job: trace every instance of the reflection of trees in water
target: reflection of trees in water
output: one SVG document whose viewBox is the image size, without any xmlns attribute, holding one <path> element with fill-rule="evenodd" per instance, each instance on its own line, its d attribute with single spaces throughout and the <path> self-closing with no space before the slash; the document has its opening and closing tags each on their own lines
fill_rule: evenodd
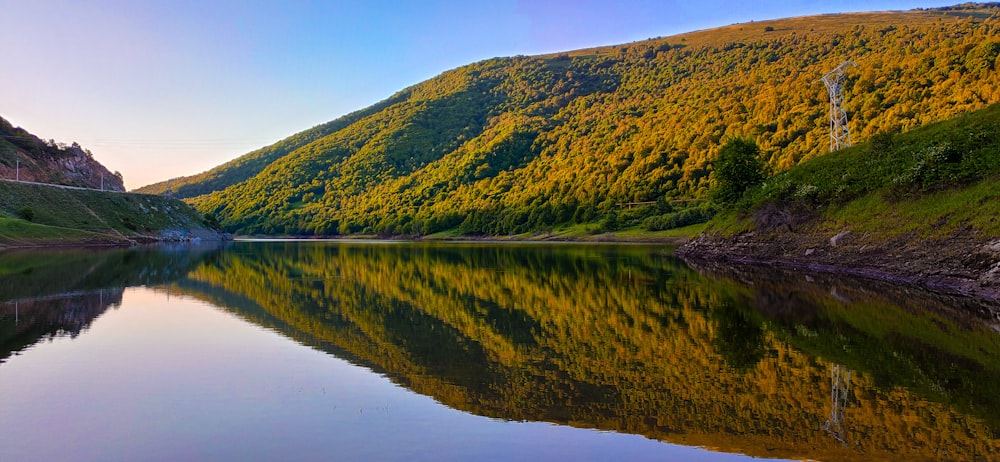
<svg viewBox="0 0 1000 462">
<path fill-rule="evenodd" d="M 65 335 L 75 338 L 110 306 L 120 304 L 124 287 L 159 284 L 178 279 L 219 250 L 218 245 L 188 246 L 165 245 L 122 249 L 64 249 L 9 251 L 0 254 L 0 359 L 45 339 Z"/>
<path fill-rule="evenodd" d="M 733 281 L 752 288 L 750 303 L 752 310 L 763 318 L 766 329 L 797 348 L 853 371 L 855 388 L 859 377 L 870 379 L 883 391 L 901 387 L 926 399 L 942 403 L 985 420 L 991 428 L 1000 429 L 1000 332 L 1000 309 L 997 305 L 972 298 L 928 292 L 905 284 L 852 278 L 848 276 L 800 271 L 793 272 L 749 265 L 693 261 L 692 265 L 705 275 L 720 281 Z"/>
<path fill-rule="evenodd" d="M 87 292 L 77 292 L 14 300 L 0 303 L 0 362 L 14 353 L 44 340 L 62 336 L 76 337 L 110 307 L 120 305 L 122 299 L 123 289 L 103 289 Z"/>
<path fill-rule="evenodd" d="M 848 402 L 848 398 L 850 391 L 850 384 L 852 371 L 841 365 L 837 364 L 831 364 L 831 405 L 830 415 L 823 425 L 823 429 L 832 435 L 831 436 L 842 444 L 847 444 L 846 439 L 846 434 L 844 426 L 844 415 Z"/>
<path fill-rule="evenodd" d="M 945 429 L 919 426 L 917 434 L 941 441 L 954 450 L 994 452 L 996 444 L 978 438 L 982 424 L 900 388 L 873 386 L 871 367 L 852 373 L 869 358 L 908 354 L 865 332 L 831 323 L 828 318 L 847 302 L 823 293 L 794 293 L 760 279 L 753 285 L 702 277 L 670 257 L 645 248 L 476 246 L 334 245 L 242 245 L 198 269 L 178 285 L 302 341 L 374 368 L 411 389 L 462 410 L 505 419 L 542 420 L 635 433 L 682 443 L 722 447 L 757 455 L 835 459 L 846 452 L 860 450 L 883 455 L 910 449 L 910 409 L 926 415 L 950 415 Z M 858 388 L 863 398 L 852 405 L 852 430 L 871 435 L 871 428 L 884 429 L 856 447 L 842 447 L 822 426 L 841 424 L 851 387 Z M 844 397 L 831 414 L 825 384 L 831 379 L 830 361 L 847 365 L 838 386 Z M 891 312 L 897 325 L 923 321 L 891 307 L 858 305 L 846 313 L 853 316 Z M 888 395 L 903 407 L 864 414 Z M 969 344 L 981 344 L 983 338 L 969 336 Z M 853 301 L 866 297 L 849 292 Z M 795 336 L 798 327 L 809 335 Z"/>
<path fill-rule="evenodd" d="M 765 332 L 761 321 L 751 309 L 741 308 L 731 302 L 715 307 L 712 312 L 712 317 L 716 324 L 716 333 L 713 343 L 717 352 L 724 358 L 728 366 L 737 371 L 744 372 L 751 370 L 765 357 Z"/>
<path fill-rule="evenodd" d="M 123 249 L 51 249 L 6 251 L 0 255 L 0 301 L 33 298 L 77 292 L 86 292 L 104 288 L 127 287 L 158 284 L 178 279 L 219 250 L 218 245 L 180 247 L 170 246 L 151 246 Z"/>
</svg>

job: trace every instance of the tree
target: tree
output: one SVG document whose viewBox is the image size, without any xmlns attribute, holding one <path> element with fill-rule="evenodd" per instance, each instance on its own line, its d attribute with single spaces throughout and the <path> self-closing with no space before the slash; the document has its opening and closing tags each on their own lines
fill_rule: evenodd
<svg viewBox="0 0 1000 462">
<path fill-rule="evenodd" d="M 736 137 L 727 141 L 721 149 L 718 157 L 713 163 L 716 185 L 713 195 L 716 201 L 722 204 L 731 204 L 740 199 L 746 191 L 761 184 L 765 178 L 765 165 L 760 156 L 760 150 L 755 141 L 741 137 Z"/>
</svg>

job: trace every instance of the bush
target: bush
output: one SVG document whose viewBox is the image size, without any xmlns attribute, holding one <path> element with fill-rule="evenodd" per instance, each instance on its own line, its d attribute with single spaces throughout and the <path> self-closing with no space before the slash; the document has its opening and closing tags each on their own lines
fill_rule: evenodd
<svg viewBox="0 0 1000 462">
<path fill-rule="evenodd" d="M 599 228 L 600 232 L 604 233 L 609 232 L 617 231 L 620 227 L 620 223 L 619 218 L 617 211 L 612 210 L 601 222 Z"/>
<path fill-rule="evenodd" d="M 694 224 L 707 222 L 714 216 L 715 210 L 709 207 L 700 207 L 685 209 L 680 211 L 647 218 L 643 223 L 643 228 L 649 231 L 659 231 L 678 228 Z"/>
<path fill-rule="evenodd" d="M 18 215 L 25 220 L 29 221 L 33 220 L 35 216 L 35 212 L 33 210 L 30 206 L 25 206 L 18 210 Z"/>
</svg>

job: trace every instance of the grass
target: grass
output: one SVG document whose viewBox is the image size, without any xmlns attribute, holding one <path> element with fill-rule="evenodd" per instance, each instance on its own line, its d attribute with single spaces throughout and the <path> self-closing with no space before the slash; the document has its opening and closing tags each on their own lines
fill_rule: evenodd
<svg viewBox="0 0 1000 462">
<path fill-rule="evenodd" d="M 888 237 L 893 237 L 908 233 L 916 233 L 927 238 L 945 238 L 967 227 L 985 236 L 1000 236 L 1000 179 L 993 178 L 983 180 L 971 186 L 944 190 L 922 196 L 917 199 L 894 201 L 877 194 L 870 194 L 840 207 L 833 208 L 823 215 L 833 226 L 843 227 L 850 225 L 855 231 L 875 233 Z"/>
<path fill-rule="evenodd" d="M 4 220 L 0 236 L 0 244 L 9 246 L 38 245 L 47 242 L 62 245 L 86 243 L 100 245 L 129 242 L 129 238 L 155 234 L 167 229 L 194 229 L 203 227 L 201 215 L 182 202 L 158 196 L 57 188 L 48 186 L 0 181 L 0 219 Z"/>
<path fill-rule="evenodd" d="M 111 245 L 124 243 L 126 240 L 120 237 L 99 233 L 75 229 L 36 224 L 20 219 L 0 217 L 0 246 L 76 245 L 83 244 L 102 244 Z"/>
<path fill-rule="evenodd" d="M 848 227 L 857 232 L 870 232 L 889 238 L 909 233 L 923 239 L 944 238 L 960 230 L 968 229 L 986 236 L 1000 236 L 1000 131 L 1000 104 L 995 104 L 982 110 L 897 135 L 880 134 L 867 143 L 806 161 L 766 181 L 763 186 L 711 221 L 711 230 L 728 236 L 754 229 L 752 216 L 767 204 L 774 204 L 798 216 L 820 218 L 809 222 L 815 232 L 836 232 Z"/>
<path fill-rule="evenodd" d="M 507 236 L 486 236 L 485 239 L 502 240 L 557 240 L 580 241 L 611 241 L 634 242 L 671 242 L 675 243 L 685 241 L 699 235 L 705 228 L 708 223 L 695 224 L 680 228 L 658 231 L 648 231 L 638 226 L 618 231 L 603 233 L 597 232 L 601 225 L 597 223 L 589 223 L 587 224 L 575 224 L 555 229 L 547 232 L 536 232 Z M 469 239 L 469 237 L 460 235 L 455 228 L 421 237 L 425 240 L 458 240 Z"/>
<path fill-rule="evenodd" d="M 682 241 L 693 238 L 706 229 L 708 223 L 700 223 L 678 228 L 659 231 L 650 231 L 637 227 L 611 233 L 611 235 L 621 240 L 630 241 Z"/>
</svg>

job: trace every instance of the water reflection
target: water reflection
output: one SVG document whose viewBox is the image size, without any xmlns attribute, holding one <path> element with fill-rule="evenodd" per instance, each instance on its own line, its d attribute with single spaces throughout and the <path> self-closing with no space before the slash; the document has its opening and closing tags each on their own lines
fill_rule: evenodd
<svg viewBox="0 0 1000 462">
<path fill-rule="evenodd" d="M 850 391 L 850 379 L 852 371 L 838 364 L 833 364 L 830 368 L 830 373 L 831 377 L 830 384 L 831 394 L 830 403 L 830 417 L 823 425 L 823 429 L 830 433 L 835 439 L 843 444 L 847 444 L 843 421 Z"/>
<path fill-rule="evenodd" d="M 41 341 L 60 336 L 76 337 L 109 308 L 120 305 L 124 287 L 163 284 L 183 277 L 205 258 L 220 249 L 216 246 L 152 246 L 131 249 L 76 249 L 9 251 L 0 254 L 0 364 L 12 355 Z"/>
<path fill-rule="evenodd" d="M 358 243 L 235 243 L 224 251 L 187 257 L 150 255 L 136 272 L 166 274 L 169 290 L 202 299 L 303 343 L 367 367 L 408 388 L 456 409 L 507 420 L 541 421 L 645 435 L 659 440 L 757 456 L 831 460 L 992 458 L 1000 451 L 1000 335 L 976 313 L 991 314 L 994 307 L 894 286 L 851 282 L 838 278 L 735 268 L 691 267 L 673 257 L 668 248 L 649 246 L 360 244 Z"/>
<path fill-rule="evenodd" d="M 0 303 L 0 364 L 11 355 L 43 340 L 65 335 L 74 338 L 89 326 L 92 321 L 102 314 L 111 306 L 120 304 L 123 290 L 119 288 L 89 292 L 70 293 L 14 300 Z"/>
<path fill-rule="evenodd" d="M 450 406 L 478 414 L 512 420 L 538 420 L 640 434 L 667 441 L 767 457 L 805 457 L 830 460 L 877 457 L 939 457 L 943 452 L 971 456 L 996 454 L 1000 384 L 1000 344 L 995 333 L 967 312 L 990 308 L 954 305 L 956 301 L 911 291 L 898 292 L 832 281 L 795 283 L 787 274 L 719 274 L 702 267 L 707 278 L 658 247 L 556 246 L 301 245 L 291 244 L 241 244 L 177 282 L 175 287 L 228 308 L 251 320 L 390 376 L 395 381 Z"/>
</svg>

